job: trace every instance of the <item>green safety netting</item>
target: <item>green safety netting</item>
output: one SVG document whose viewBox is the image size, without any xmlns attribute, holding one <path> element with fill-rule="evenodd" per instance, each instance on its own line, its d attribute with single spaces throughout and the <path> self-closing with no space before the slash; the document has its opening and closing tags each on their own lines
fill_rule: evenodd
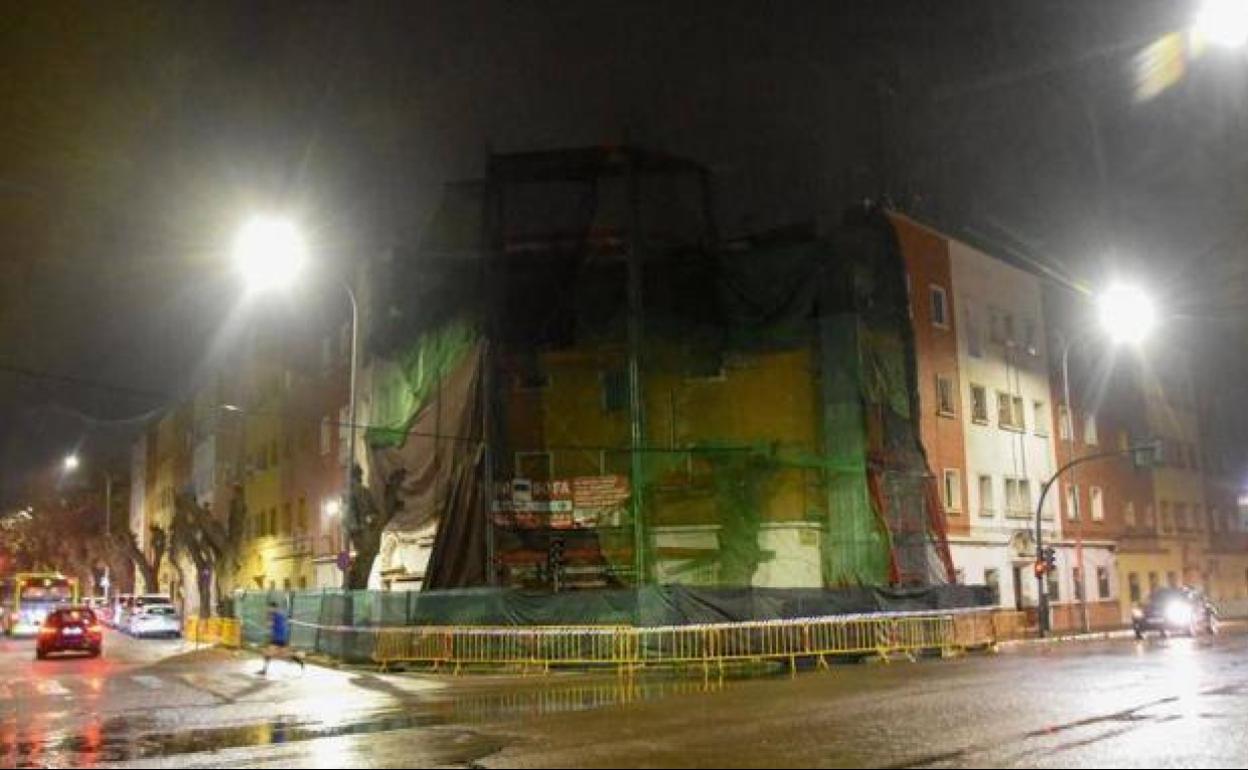
<svg viewBox="0 0 1248 770">
<path fill-rule="evenodd" d="M 396 467 L 407 468 L 403 491 L 410 498 L 396 527 L 439 522 L 426 587 L 489 585 L 544 591 L 655 586 L 802 588 L 939 585 L 952 580 L 943 517 L 918 433 L 913 348 L 902 264 L 891 225 L 879 212 L 864 212 L 824 238 L 796 229 L 717 246 L 704 213 L 706 173 L 691 163 L 635 150 L 592 150 L 493 157 L 485 184 L 456 186 L 418 251 L 395 261 L 389 301 L 419 305 L 419 320 L 403 316 L 377 333 L 393 366 L 373 387 L 382 422 L 368 436 L 380 480 Z"/>
</svg>

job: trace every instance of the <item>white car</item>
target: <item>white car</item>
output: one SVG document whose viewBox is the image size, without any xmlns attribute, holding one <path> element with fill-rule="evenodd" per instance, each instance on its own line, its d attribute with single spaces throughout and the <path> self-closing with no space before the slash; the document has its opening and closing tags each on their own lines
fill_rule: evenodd
<svg viewBox="0 0 1248 770">
<path fill-rule="evenodd" d="M 156 636 L 179 637 L 182 632 L 181 619 L 173 606 L 165 604 L 156 604 L 135 609 L 129 616 L 127 629 L 131 635 L 142 638 Z"/>
</svg>

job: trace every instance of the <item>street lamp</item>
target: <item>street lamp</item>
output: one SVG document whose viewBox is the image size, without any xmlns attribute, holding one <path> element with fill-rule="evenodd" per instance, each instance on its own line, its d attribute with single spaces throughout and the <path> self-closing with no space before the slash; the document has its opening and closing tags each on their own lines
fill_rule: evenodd
<svg viewBox="0 0 1248 770">
<path fill-rule="evenodd" d="M 290 220 L 271 216 L 258 216 L 245 223 L 236 236 L 233 255 L 235 267 L 242 276 L 249 291 L 256 292 L 285 289 L 290 286 L 302 270 L 306 259 L 306 245 L 298 229 Z M 339 283 L 347 295 L 351 305 L 351 346 L 349 380 L 348 435 L 348 448 L 343 490 L 344 510 L 349 506 L 352 483 L 352 470 L 355 459 L 359 314 L 357 298 L 349 282 L 344 280 Z M 343 552 L 350 552 L 350 537 L 347 516 L 342 516 Z M 344 587 L 347 581 L 347 573 L 344 568 Z"/>
<path fill-rule="evenodd" d="M 1208 41 L 1221 47 L 1234 48 L 1243 46 L 1248 40 L 1248 5 L 1241 0 L 1205 0 L 1192 25 L 1193 32 L 1203 41 Z"/>
<path fill-rule="evenodd" d="M 1158 322 L 1155 306 L 1148 294 L 1137 287 L 1126 285 L 1114 285 L 1099 296 L 1096 301 L 1098 326 L 1101 332 L 1115 345 L 1139 345 L 1151 334 Z M 1069 355 L 1074 345 L 1089 339 L 1087 334 L 1074 337 L 1063 335 L 1061 358 L 1067 453 L 1072 488 L 1077 490 L 1077 478 L 1075 468 L 1075 432 L 1074 411 L 1070 394 Z M 1079 498 L 1076 490 L 1073 501 L 1076 526 L 1076 561 L 1079 573 L 1078 595 L 1082 631 L 1087 632 L 1089 628 L 1086 594 L 1086 573 L 1083 560 L 1083 513 L 1079 507 Z M 1038 626 L 1041 637 L 1046 633 L 1048 621 L 1048 604 L 1044 572 L 1037 568 Z M 1035 528 L 1037 561 L 1041 558 L 1043 540 L 1042 533 L 1042 510 L 1044 494 L 1036 512 Z"/>
<path fill-rule="evenodd" d="M 278 217 L 265 216 L 253 218 L 243 225 L 236 237 L 233 254 L 234 262 L 250 291 L 262 291 L 287 288 L 301 272 L 306 254 L 304 242 L 294 224 L 288 220 Z"/>
<path fill-rule="evenodd" d="M 112 474 L 107 471 L 101 471 L 105 482 L 105 513 L 104 534 L 107 539 L 111 534 L 111 512 L 113 479 Z M 63 460 L 63 468 L 66 473 L 73 473 L 81 467 L 81 461 L 77 453 L 70 453 Z M 111 583 L 109 571 L 109 566 L 106 561 L 103 585 L 106 598 Z"/>
</svg>

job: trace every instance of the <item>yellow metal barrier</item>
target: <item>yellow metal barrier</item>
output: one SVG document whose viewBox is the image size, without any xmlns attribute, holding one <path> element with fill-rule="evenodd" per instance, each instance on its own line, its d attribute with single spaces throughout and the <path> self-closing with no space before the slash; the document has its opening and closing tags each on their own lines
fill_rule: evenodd
<svg viewBox="0 0 1248 770">
<path fill-rule="evenodd" d="M 383 669 L 400 662 L 440 665 L 505 665 L 534 666 L 547 670 L 552 666 L 614 666 L 621 670 L 647 666 L 699 664 L 706 668 L 736 661 L 783 661 L 796 670 L 797 659 L 812 659 L 823 665 L 833 656 L 878 656 L 886 660 L 898 655 L 911 658 L 926 651 L 948 654 L 974 648 L 991 647 L 995 642 L 995 628 L 989 613 L 937 614 L 816 618 L 647 628 L 586 626 L 526 627 L 431 627 L 375 629 L 374 659 Z"/>
<path fill-rule="evenodd" d="M 241 646 L 241 624 L 237 619 L 216 617 L 204 619 L 197 616 L 192 616 L 185 619 L 184 624 L 184 639 L 200 644 L 220 645 L 228 647 L 236 648 Z"/>
</svg>

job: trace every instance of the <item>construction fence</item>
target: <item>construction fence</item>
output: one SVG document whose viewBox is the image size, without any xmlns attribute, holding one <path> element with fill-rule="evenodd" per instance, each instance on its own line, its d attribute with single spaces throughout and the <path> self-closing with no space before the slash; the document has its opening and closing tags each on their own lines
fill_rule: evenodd
<svg viewBox="0 0 1248 770">
<path fill-rule="evenodd" d="M 972 649 L 992 648 L 1000 637 L 992 610 L 984 608 L 859 614 L 763 620 L 647 626 L 624 624 L 565 624 L 541 626 L 459 623 L 440 625 L 402 623 L 412 612 L 400 612 L 399 603 L 413 598 L 372 592 L 327 594 L 304 593 L 243 595 L 237 603 L 240 616 L 236 623 L 241 642 L 260 646 L 266 641 L 268 603 L 273 600 L 290 616 L 292 648 L 355 663 L 375 663 L 384 669 L 405 664 L 458 670 L 468 667 L 512 667 L 547 670 L 553 667 L 610 668 L 622 671 L 661 666 L 699 666 L 707 670 L 741 662 L 780 662 L 796 670 L 799 665 L 824 665 L 836 657 L 913 657 L 925 654 L 953 654 Z"/>
</svg>

